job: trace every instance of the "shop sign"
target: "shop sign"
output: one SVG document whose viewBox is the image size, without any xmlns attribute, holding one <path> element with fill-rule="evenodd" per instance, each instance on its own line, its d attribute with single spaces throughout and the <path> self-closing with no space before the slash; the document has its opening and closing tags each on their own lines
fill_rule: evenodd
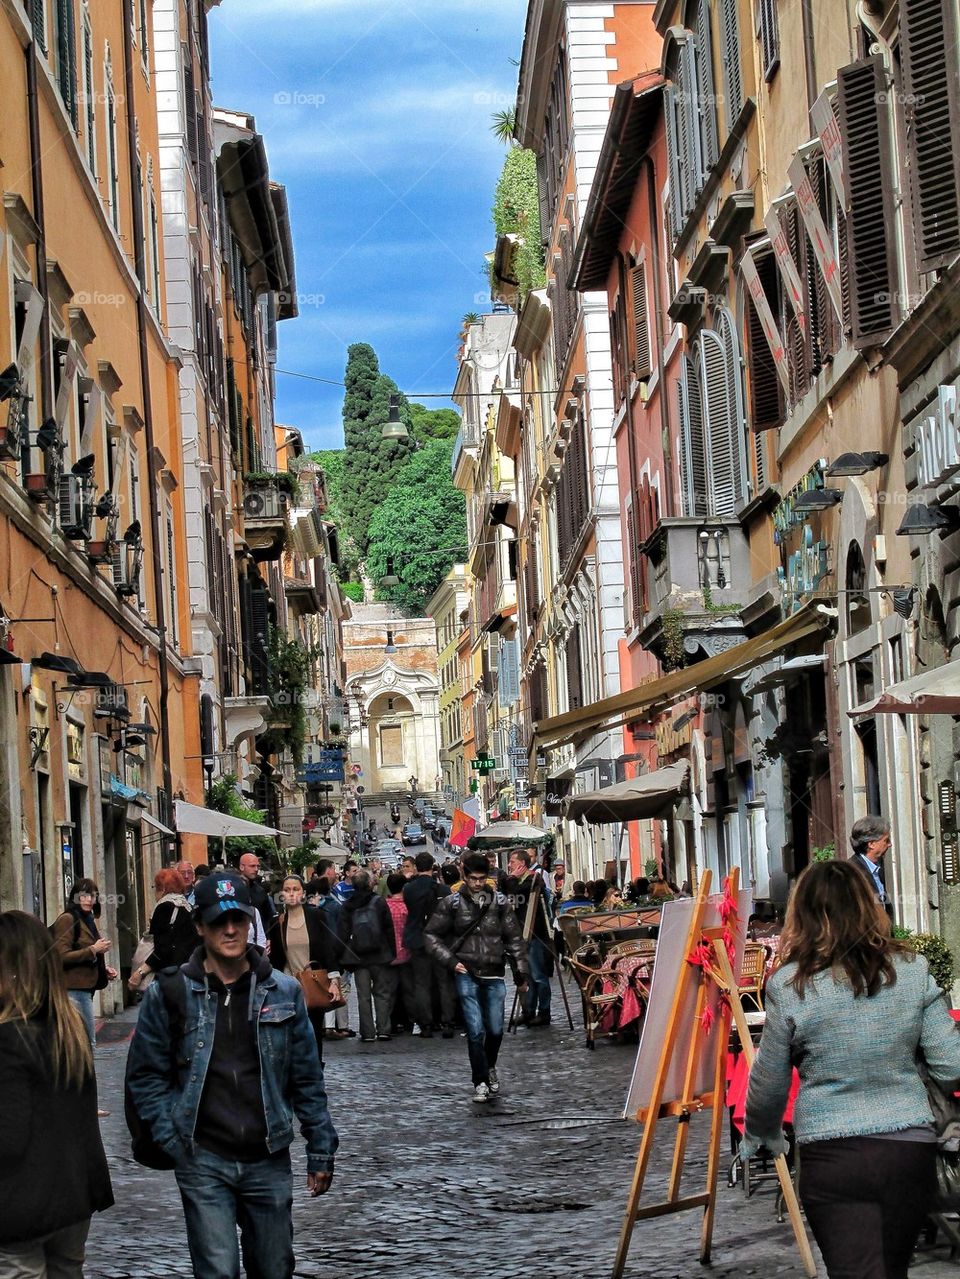
<svg viewBox="0 0 960 1279">
<path fill-rule="evenodd" d="M 572 778 L 547 778 L 544 788 L 544 810 L 546 815 L 553 816 L 562 816 L 564 800 L 571 794 Z"/>
<path fill-rule="evenodd" d="M 960 426 L 957 415 L 957 385 L 940 385 L 931 412 L 916 424 L 914 431 L 914 446 L 917 458 L 917 482 L 922 487 L 932 487 L 942 484 L 960 468 Z"/>
</svg>

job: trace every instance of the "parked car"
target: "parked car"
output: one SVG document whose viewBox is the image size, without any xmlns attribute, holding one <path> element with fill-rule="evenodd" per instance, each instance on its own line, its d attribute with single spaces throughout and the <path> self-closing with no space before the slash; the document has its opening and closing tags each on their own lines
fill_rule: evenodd
<svg viewBox="0 0 960 1279">
<path fill-rule="evenodd" d="M 401 840 L 391 839 L 382 839 L 377 845 L 374 854 L 384 862 L 394 864 L 398 863 L 402 855 L 402 845 Z"/>
<path fill-rule="evenodd" d="M 426 844 L 426 835 L 422 827 L 419 823 L 409 823 L 403 828 L 402 835 L 402 842 L 404 846 L 412 846 L 422 844 Z"/>
</svg>

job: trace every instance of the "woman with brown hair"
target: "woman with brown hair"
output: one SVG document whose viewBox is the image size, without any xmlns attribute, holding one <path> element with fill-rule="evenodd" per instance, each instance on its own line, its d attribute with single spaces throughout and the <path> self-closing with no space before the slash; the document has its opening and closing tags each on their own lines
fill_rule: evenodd
<svg viewBox="0 0 960 1279">
<path fill-rule="evenodd" d="M 193 912 L 186 896 L 186 882 L 178 869 L 169 867 L 156 872 L 154 883 L 157 903 L 150 920 L 149 933 L 152 940 L 152 950 L 140 965 L 132 970 L 128 983 L 131 989 L 137 990 L 147 977 L 167 967 L 179 966 L 187 961 L 200 942 L 193 921 Z"/>
<path fill-rule="evenodd" d="M 9 1279 L 81 1279 L 86 1241 L 91 1213 L 109 1208 L 114 1201 L 97 1119 L 97 1100 L 91 1047 L 82 1021 L 68 996 L 58 955 L 50 948 L 48 931 L 35 917 L 19 911 L 0 912 L 0 1204 L 0 1274 Z"/>
<path fill-rule="evenodd" d="M 890 924 L 863 873 L 848 862 L 834 860 L 809 866 L 798 879 L 789 903 L 780 948 L 782 965 L 766 984 L 766 1022 L 748 1088 L 743 1158 L 763 1146 L 777 1154 L 785 1151 L 781 1122 L 795 1066 L 801 1080 L 792 1123 L 801 1150 L 799 1196 L 832 1279 L 906 1279 L 911 1252 L 935 1193 L 936 1132 L 925 1086 L 916 1066 L 919 1050 L 933 1079 L 945 1084 L 960 1078 L 960 1034 L 923 957 L 892 938 Z"/>
<path fill-rule="evenodd" d="M 284 876 L 282 884 L 283 913 L 273 919 L 269 933 L 271 966 L 294 977 L 307 968 L 325 969 L 330 976 L 339 980 L 342 947 L 325 911 L 305 901 L 306 891 L 303 878 L 294 872 Z M 308 1009 L 308 1015 L 316 1038 L 319 1056 L 322 1065 L 325 1012 L 319 1009 Z"/>
<path fill-rule="evenodd" d="M 54 942 L 63 968 L 68 994 L 80 1013 L 92 1047 L 95 1047 L 95 1026 L 93 1006 L 93 993 L 106 987 L 109 981 L 120 975 L 116 969 L 106 964 L 105 957 L 111 946 L 110 939 L 100 935 L 97 922 L 101 910 L 98 885 L 88 877 L 76 881 L 71 888 L 65 910 L 55 921 L 53 927 Z"/>
</svg>

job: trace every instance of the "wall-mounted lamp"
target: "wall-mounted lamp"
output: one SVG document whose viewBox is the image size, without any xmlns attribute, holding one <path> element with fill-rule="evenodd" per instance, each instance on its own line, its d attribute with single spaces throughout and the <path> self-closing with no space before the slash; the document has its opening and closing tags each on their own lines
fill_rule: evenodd
<svg viewBox="0 0 960 1279">
<path fill-rule="evenodd" d="M 818 511 L 828 509 L 840 503 L 843 498 L 843 491 L 833 488 L 824 488 L 820 489 L 810 489 L 799 495 L 794 502 L 794 511 L 803 512 Z"/>
<path fill-rule="evenodd" d="M 889 459 L 887 455 L 880 452 L 867 451 L 863 452 L 849 452 L 839 455 L 826 469 L 824 473 L 826 477 L 842 477 L 859 476 L 886 465 Z"/>
<path fill-rule="evenodd" d="M 914 504 L 909 506 L 900 525 L 896 531 L 897 535 L 912 535 L 923 536 L 939 532 L 943 533 L 957 531 L 960 527 L 960 508 L 951 506 Z"/>
<path fill-rule="evenodd" d="M 394 642 L 394 632 L 391 630 L 387 630 L 387 638 L 384 653 L 389 656 L 395 655 L 398 651 L 397 647 Z"/>
</svg>

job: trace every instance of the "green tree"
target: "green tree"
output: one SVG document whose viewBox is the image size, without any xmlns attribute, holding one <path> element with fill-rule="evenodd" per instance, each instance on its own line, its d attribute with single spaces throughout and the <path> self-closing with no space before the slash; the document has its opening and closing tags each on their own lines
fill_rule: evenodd
<svg viewBox="0 0 960 1279">
<path fill-rule="evenodd" d="M 360 555 L 350 529 L 343 491 L 343 483 L 346 449 L 334 450 L 318 450 L 311 454 L 312 459 L 320 465 L 326 478 L 327 501 L 327 516 L 337 526 L 339 554 L 338 574 L 345 581 L 358 569 Z"/>
<path fill-rule="evenodd" d="M 371 519 L 369 546 L 366 561 L 367 570 L 375 582 L 386 574 L 388 558 L 399 581 L 399 586 L 378 589 L 378 596 L 414 613 L 420 613 L 452 565 L 466 554 L 466 518 L 464 495 L 452 484 L 451 467 L 453 441 L 441 439 L 429 442 L 407 462 L 385 500 Z"/>
<path fill-rule="evenodd" d="M 461 425 L 460 415 L 454 410 L 449 408 L 431 409 L 417 402 L 410 402 L 409 407 L 411 416 L 413 436 L 419 441 L 424 442 L 433 439 L 452 439 L 456 437 Z"/>
<path fill-rule="evenodd" d="M 496 189 L 492 213 L 495 231 L 499 235 L 516 234 L 522 242 L 516 249 L 515 258 L 516 276 L 521 296 L 545 286 L 544 249 L 541 236 L 539 195 L 535 152 L 516 146 L 509 149 Z"/>
<path fill-rule="evenodd" d="M 209 809 L 260 825 L 265 824 L 265 813 L 248 804 L 239 792 L 236 775 L 230 774 L 222 777 L 213 783 L 206 793 L 206 805 Z M 271 859 L 278 849 L 274 839 L 265 835 L 261 837 L 251 836 L 229 837 L 219 842 L 228 864 L 237 866 L 239 856 L 248 851 L 256 853 L 260 858 Z"/>
<path fill-rule="evenodd" d="M 391 378 L 381 373 L 375 352 L 369 344 L 360 343 L 349 346 L 345 380 L 346 389 L 343 408 L 345 452 L 340 489 L 346 530 L 353 539 L 361 556 L 366 553 L 370 518 L 385 498 L 404 460 L 410 455 L 411 440 L 394 441 L 382 439 L 382 427 L 387 423 L 391 395 L 398 394 L 401 420 L 410 428 L 409 406 Z"/>
</svg>

